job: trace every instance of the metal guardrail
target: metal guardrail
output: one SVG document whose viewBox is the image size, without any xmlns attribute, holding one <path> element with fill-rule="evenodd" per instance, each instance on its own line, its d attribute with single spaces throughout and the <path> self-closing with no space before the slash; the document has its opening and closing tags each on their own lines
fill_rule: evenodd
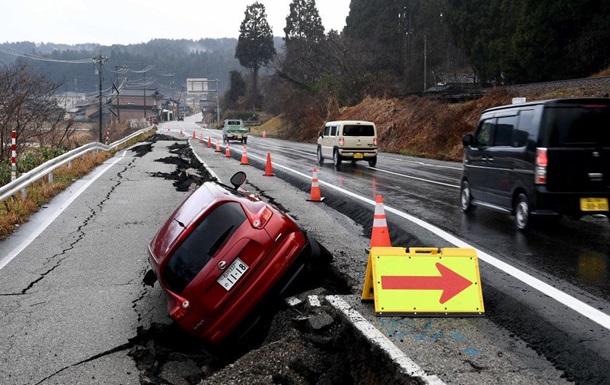
<svg viewBox="0 0 610 385">
<path fill-rule="evenodd" d="M 89 152 L 98 150 L 107 151 L 111 151 L 133 139 L 153 129 L 154 125 L 145 129 L 140 130 L 120 140 L 107 145 L 98 142 L 87 144 L 63 154 L 40 165 L 26 173 L 23 174 L 18 178 L 0 188 L 0 203 L 7 198 L 14 195 L 20 191 L 24 191 L 31 184 L 45 176 L 51 174 L 56 169 Z"/>
</svg>

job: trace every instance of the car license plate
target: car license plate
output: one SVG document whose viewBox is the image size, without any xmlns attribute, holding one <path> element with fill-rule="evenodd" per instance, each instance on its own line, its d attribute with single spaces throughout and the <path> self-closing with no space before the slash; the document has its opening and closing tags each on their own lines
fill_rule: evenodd
<svg viewBox="0 0 610 385">
<path fill-rule="evenodd" d="M 582 211 L 609 211 L 608 201 L 606 198 L 580 198 L 580 207 Z"/>
<path fill-rule="evenodd" d="M 237 137 L 238 139 L 242 139 L 242 135 L 238 135 Z"/>
<path fill-rule="evenodd" d="M 250 267 L 240 259 L 236 258 L 221 276 L 216 280 L 225 290 L 229 291 L 248 269 Z"/>
<path fill-rule="evenodd" d="M 355 153 L 354 155 L 354 159 L 363 159 L 363 154 L 361 153 Z"/>
</svg>

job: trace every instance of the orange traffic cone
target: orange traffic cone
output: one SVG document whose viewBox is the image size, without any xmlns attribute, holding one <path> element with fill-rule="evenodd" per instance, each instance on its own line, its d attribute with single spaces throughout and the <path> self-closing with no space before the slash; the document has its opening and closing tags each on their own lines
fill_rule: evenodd
<svg viewBox="0 0 610 385">
<path fill-rule="evenodd" d="M 246 145 L 244 145 L 243 148 L 242 156 L 240 164 L 243 165 L 247 165 L 249 164 L 247 156 Z"/>
<path fill-rule="evenodd" d="M 227 144 L 225 152 L 225 157 L 231 157 L 230 148 L 229 144 Z"/>
<path fill-rule="evenodd" d="M 266 131 L 263 131 L 263 136 L 261 137 L 266 138 Z"/>
<path fill-rule="evenodd" d="M 181 135 L 179 136 L 184 136 L 183 130 L 181 128 L 179 134 Z"/>
<path fill-rule="evenodd" d="M 312 187 L 311 185 L 310 199 L 306 199 L 309 201 L 320 202 L 324 200 L 325 198 L 321 196 L 318 179 L 317 174 L 317 168 L 315 167 L 313 168 Z"/>
<path fill-rule="evenodd" d="M 383 200 L 382 195 L 377 195 L 376 199 L 376 203 L 374 215 L 374 219 L 370 244 L 370 247 L 392 247 L 390 239 L 389 232 L 383 206 Z"/>
<path fill-rule="evenodd" d="M 196 139 L 196 133 L 197 132 L 193 131 L 192 138 L 195 139 Z"/>
<path fill-rule="evenodd" d="M 275 175 L 272 170 L 272 166 L 270 153 L 268 151 L 266 165 L 265 170 L 265 174 L 264 172 L 263 176 L 275 176 Z"/>
<path fill-rule="evenodd" d="M 221 150 L 220 145 L 218 139 L 216 142 L 216 147 L 215 152 L 221 152 Z"/>
<path fill-rule="evenodd" d="M 203 132 L 202 134 L 201 132 L 200 137 L 199 143 L 204 143 Z"/>
<path fill-rule="evenodd" d="M 211 148 L 211 139 L 209 135 L 207 143 L 207 148 Z"/>
</svg>

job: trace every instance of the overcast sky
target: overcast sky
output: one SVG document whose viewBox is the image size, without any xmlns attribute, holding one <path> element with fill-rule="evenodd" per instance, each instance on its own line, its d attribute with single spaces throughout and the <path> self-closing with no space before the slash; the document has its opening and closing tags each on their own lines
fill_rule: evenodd
<svg viewBox="0 0 610 385">
<path fill-rule="evenodd" d="M 105 45 L 142 43 L 157 38 L 198 40 L 204 38 L 238 37 L 241 23 L 247 6 L 253 4 L 256 0 L 182 0 L 172 1 L 150 0 L 109 0 L 98 2 L 87 0 L 10 0 L 2 2 L 2 21 L 0 25 L 0 43 L 24 41 L 39 43 L 61 43 L 66 44 L 89 43 L 97 43 Z M 350 0 L 317 0 L 316 5 L 327 33 L 331 29 L 342 30 L 349 11 Z M 284 36 L 283 30 L 289 10 L 290 0 L 258 0 L 266 7 L 267 19 L 275 36 Z"/>
</svg>

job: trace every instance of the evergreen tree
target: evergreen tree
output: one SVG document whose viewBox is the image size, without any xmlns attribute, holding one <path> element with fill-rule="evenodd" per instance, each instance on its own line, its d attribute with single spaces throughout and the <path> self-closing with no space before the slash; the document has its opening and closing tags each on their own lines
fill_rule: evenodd
<svg viewBox="0 0 610 385">
<path fill-rule="evenodd" d="M 258 2 L 256 2 L 246 8 L 245 17 L 241 24 L 239 37 L 235 52 L 235 56 L 239 61 L 242 66 L 252 70 L 252 86 L 250 102 L 255 108 L 258 107 L 258 72 L 261 67 L 267 65 L 276 53 L 274 45 L 272 31 L 268 23 L 264 5 Z"/>
<path fill-rule="evenodd" d="M 284 28 L 286 44 L 292 40 L 305 40 L 309 42 L 320 42 L 324 37 L 324 29 L 316 5 L 315 0 L 293 0 L 290 4 L 290 12 L 286 19 L 286 27 Z"/>
<path fill-rule="evenodd" d="M 234 70 L 230 71 L 229 88 L 226 92 L 224 96 L 224 109 L 237 109 L 241 107 L 239 104 L 241 98 L 245 96 L 246 92 L 246 83 L 240 71 Z"/>
<path fill-rule="evenodd" d="M 327 65 L 327 61 L 323 57 L 324 29 L 314 0 L 293 0 L 290 4 L 290 12 L 286 20 L 286 25 L 284 29 L 285 35 L 284 39 L 286 48 L 283 59 L 280 63 L 280 70 L 283 77 L 302 87 L 309 88 L 319 80 Z"/>
</svg>

